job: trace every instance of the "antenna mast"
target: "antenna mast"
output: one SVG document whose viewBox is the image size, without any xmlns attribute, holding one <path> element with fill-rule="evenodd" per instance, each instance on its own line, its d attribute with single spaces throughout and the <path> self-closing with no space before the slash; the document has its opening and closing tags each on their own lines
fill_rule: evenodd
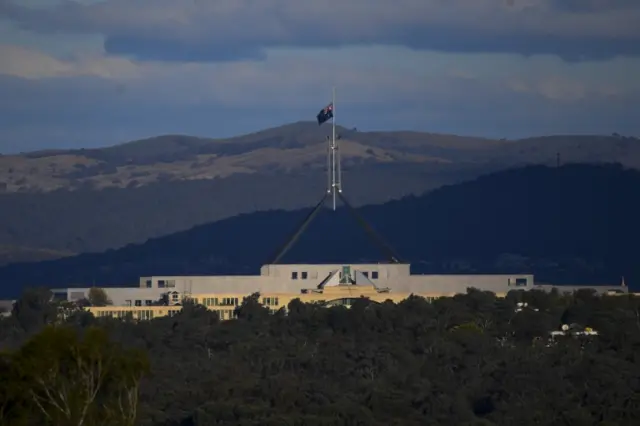
<svg viewBox="0 0 640 426">
<path fill-rule="evenodd" d="M 337 143 L 336 132 L 335 109 L 335 86 L 332 89 L 332 111 L 333 115 L 332 122 L 332 134 L 330 142 L 330 149 L 328 162 L 330 166 L 328 169 L 328 180 L 330 183 L 327 192 L 332 194 L 332 202 L 333 210 L 336 210 L 338 195 L 342 192 L 341 181 L 340 152 Z"/>
</svg>

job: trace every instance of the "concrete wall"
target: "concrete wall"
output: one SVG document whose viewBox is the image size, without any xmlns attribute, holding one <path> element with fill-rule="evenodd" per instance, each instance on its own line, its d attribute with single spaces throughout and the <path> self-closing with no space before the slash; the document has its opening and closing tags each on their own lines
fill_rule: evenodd
<svg viewBox="0 0 640 426">
<path fill-rule="evenodd" d="M 146 305 L 148 303 L 152 303 L 158 301 L 167 290 L 153 289 L 141 289 L 133 287 L 131 288 L 104 288 L 104 289 L 113 305 L 118 305 L 118 306 L 131 304 L 132 306 L 135 305 L 136 300 L 139 300 L 142 306 Z"/>
<path fill-rule="evenodd" d="M 63 288 L 59 289 L 52 289 L 51 291 L 55 300 L 60 300 L 77 301 L 81 299 L 86 298 L 88 294 L 89 288 Z"/>
<path fill-rule="evenodd" d="M 505 293 L 515 289 L 530 290 L 534 285 L 534 275 L 488 275 L 412 275 L 405 281 L 401 281 L 390 285 L 390 289 L 394 291 L 410 293 L 440 293 L 444 294 L 459 293 L 465 293 L 470 287 L 485 291 L 490 291 L 496 293 Z"/>
<path fill-rule="evenodd" d="M 123 287 L 111 288 L 107 287 L 103 289 L 114 306 L 125 306 L 129 300 L 133 306 L 136 300 L 140 300 L 143 306 L 147 301 L 154 302 L 158 301 L 167 290 L 163 289 L 143 289 L 136 287 Z M 65 298 L 69 301 L 77 301 L 84 298 L 87 298 L 90 288 L 71 288 L 67 289 L 55 289 L 51 291 L 54 293 L 54 298 L 59 299 Z"/>
<path fill-rule="evenodd" d="M 299 280 L 302 272 L 307 272 L 308 279 L 323 279 L 333 272 L 342 269 L 343 266 L 347 266 L 354 270 L 366 272 L 371 276 L 371 272 L 377 272 L 380 280 L 386 280 L 394 278 L 406 277 L 410 275 L 410 264 L 309 264 L 278 264 L 276 265 L 264 265 L 261 269 L 261 276 L 277 277 L 283 279 L 292 279 L 292 273 L 297 271 Z"/>
<path fill-rule="evenodd" d="M 601 295 L 605 294 L 609 294 L 616 293 L 625 294 L 629 293 L 628 287 L 619 285 L 607 285 L 589 286 L 567 285 L 558 285 L 542 284 L 540 285 L 535 285 L 535 289 L 547 291 L 550 291 L 555 288 L 561 293 L 572 293 L 579 290 L 584 289 L 592 289 L 596 291 L 596 293 Z"/>
<path fill-rule="evenodd" d="M 104 288 L 114 305 L 125 305 L 127 301 L 141 300 L 144 306 L 146 300 L 156 301 L 165 293 L 171 291 L 190 294 L 232 294 L 245 296 L 253 293 L 286 295 L 293 298 L 301 294 L 303 289 L 315 289 L 327 276 L 336 271 L 341 271 L 344 266 L 350 267 L 353 275 L 358 271 L 366 274 L 372 284 L 379 288 L 388 288 L 392 293 L 407 294 L 452 295 L 466 292 L 469 287 L 501 294 L 517 289 L 530 290 L 535 288 L 548 291 L 557 286 L 534 285 L 534 276 L 529 274 L 497 275 L 482 274 L 470 275 L 411 275 L 409 264 L 328 264 L 324 265 L 302 264 L 296 265 L 265 265 L 261 268 L 260 275 L 250 276 L 157 276 L 140 278 L 139 287 L 127 288 Z M 76 300 L 87 295 L 88 289 L 68 289 L 68 300 Z M 626 292 L 628 287 L 618 286 L 596 287 L 598 292 L 605 293 L 613 290 Z M 571 291 L 586 287 L 572 286 L 559 288 L 563 291 Z"/>
<path fill-rule="evenodd" d="M 13 306 L 15 302 L 15 300 L 0 300 L 0 317 L 6 317 L 10 316 L 13 309 Z"/>
<path fill-rule="evenodd" d="M 466 292 L 468 287 L 472 287 L 497 293 L 505 293 L 513 289 L 530 289 L 534 284 L 534 275 L 410 275 L 410 266 L 406 264 L 392 264 L 302 265 L 266 265 L 261 268 L 261 275 L 251 276 L 164 276 L 142 277 L 140 281 L 140 297 L 144 298 L 144 291 L 162 292 L 173 291 L 194 294 L 237 294 L 248 295 L 256 292 L 299 295 L 303 289 L 316 289 L 319 283 L 332 273 L 341 270 L 343 266 L 350 266 L 353 271 L 366 272 L 371 282 L 378 288 L 388 288 L 394 292 L 412 294 L 441 294 L 446 295 Z M 105 289 L 114 301 L 130 298 L 114 294 L 116 289 Z M 158 282 L 163 282 L 165 287 L 159 287 Z M 150 281 L 151 288 L 145 288 Z M 375 279 L 373 272 L 378 272 Z M 296 278 L 291 277 L 295 271 Z M 516 279 L 520 285 L 516 287 Z"/>
<path fill-rule="evenodd" d="M 257 275 L 255 276 L 163 276 L 145 277 L 140 280 L 142 284 L 151 279 L 153 290 L 174 291 L 192 293 L 209 293 L 213 292 L 230 293 L 243 293 L 250 294 L 256 292 L 272 291 L 289 292 L 294 291 L 298 292 L 303 288 L 307 288 L 314 285 L 318 280 L 317 279 L 297 280 L 296 281 L 280 279 L 276 277 L 262 276 Z M 172 283 L 172 287 L 166 287 L 162 288 L 157 285 L 160 280 L 166 283 Z"/>
<path fill-rule="evenodd" d="M 367 274 L 370 280 L 379 287 L 388 287 L 393 283 L 406 280 L 410 275 L 410 266 L 406 264 L 333 264 L 321 265 L 302 264 L 298 265 L 266 265 L 261 268 L 261 274 L 254 276 L 162 276 L 140 277 L 139 288 L 159 288 L 159 282 L 165 283 L 164 291 L 173 290 L 180 292 L 201 293 L 215 292 L 228 293 L 232 292 L 249 294 L 255 292 L 275 292 L 280 293 L 293 292 L 298 293 L 303 289 L 315 288 L 318 284 L 333 272 L 339 270 L 344 266 L 349 266 L 353 271 L 357 270 Z M 293 272 L 297 273 L 294 279 Z M 373 277 L 376 272 L 377 278 Z M 165 286 L 170 283 L 170 287 Z"/>
</svg>

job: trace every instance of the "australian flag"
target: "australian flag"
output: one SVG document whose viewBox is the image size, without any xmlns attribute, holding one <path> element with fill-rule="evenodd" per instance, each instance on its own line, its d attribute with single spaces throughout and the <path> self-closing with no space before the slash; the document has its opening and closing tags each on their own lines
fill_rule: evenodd
<svg viewBox="0 0 640 426">
<path fill-rule="evenodd" d="M 318 113 L 317 117 L 318 125 L 322 125 L 325 122 L 332 118 L 333 118 L 333 103 L 331 103 L 325 107 Z"/>
</svg>

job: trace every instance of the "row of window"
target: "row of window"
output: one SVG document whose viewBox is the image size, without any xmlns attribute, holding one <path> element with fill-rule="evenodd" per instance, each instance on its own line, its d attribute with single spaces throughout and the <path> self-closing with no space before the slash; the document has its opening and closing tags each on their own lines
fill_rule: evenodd
<svg viewBox="0 0 640 426">
<path fill-rule="evenodd" d="M 239 306 L 239 298 L 225 297 L 227 298 L 202 298 L 201 302 L 198 298 L 193 298 L 194 303 L 200 303 L 207 307 L 214 306 Z M 124 306 L 129 307 L 134 306 L 138 307 L 145 306 L 153 306 L 154 304 L 153 300 L 134 300 L 132 305 L 132 300 L 125 300 Z M 279 306 L 279 301 L 278 297 L 262 297 L 262 304 L 266 306 Z M 171 303 L 179 303 L 179 293 L 174 293 L 170 295 Z"/>
<path fill-rule="evenodd" d="M 97 312 L 97 317 L 107 317 L 123 319 L 127 318 L 139 320 L 150 320 L 154 318 L 154 310 L 133 310 L 129 311 L 125 310 L 120 310 L 116 311 L 112 310 L 106 310 Z M 221 320 L 225 320 L 237 318 L 237 315 L 234 308 L 230 310 L 214 310 L 218 315 Z M 180 309 L 170 309 L 166 312 L 168 316 L 173 316 L 179 313 Z M 158 317 L 165 316 L 163 311 L 158 311 Z M 274 310 L 270 310 L 270 312 L 275 312 Z"/>
<path fill-rule="evenodd" d="M 108 311 L 101 311 L 97 313 L 97 317 L 108 317 L 124 319 L 124 318 L 128 318 L 140 320 L 149 320 L 154 318 L 154 310 L 145 310 L 127 311 L 123 310 L 113 311 Z M 168 315 L 172 316 L 179 311 L 176 310 L 168 311 Z"/>
<path fill-rule="evenodd" d="M 299 272 L 297 271 L 292 271 L 291 274 L 291 278 L 292 280 L 303 279 L 308 279 L 308 272 L 304 271 Z M 377 271 L 371 271 L 371 274 L 367 271 L 363 271 L 362 273 L 365 277 L 373 279 L 378 279 L 379 277 L 379 272 Z M 342 276 L 342 273 L 340 273 L 340 276 Z"/>
<path fill-rule="evenodd" d="M 105 310 L 97 312 L 97 317 L 128 318 L 139 320 L 149 320 L 154 318 L 154 310 Z M 222 320 L 228 320 L 237 318 L 237 314 L 235 310 L 237 303 L 237 298 L 223 298 L 228 301 L 236 303 L 236 305 L 227 305 L 235 307 L 232 309 L 211 309 L 218 314 L 218 317 Z M 266 297 L 262 299 L 262 304 L 269 307 L 269 311 L 272 315 L 279 310 L 275 307 L 279 305 L 279 301 L 277 297 Z M 349 298 L 345 298 L 329 302 L 328 305 L 339 305 L 350 306 L 355 299 Z M 223 306 L 221 305 L 210 305 L 214 298 L 204 298 L 202 303 L 206 306 Z M 181 307 L 177 309 L 168 309 L 166 315 L 173 316 L 180 312 Z M 156 312 L 158 317 L 165 316 L 163 309 Z M 437 297 L 426 297 L 427 302 L 433 302 Z M 197 299 L 193 300 L 198 303 Z"/>
<path fill-rule="evenodd" d="M 133 302 L 133 306 L 143 306 L 143 300 L 134 300 Z M 144 300 L 144 306 L 152 306 L 153 304 L 153 300 Z M 125 306 L 129 307 L 132 306 L 132 300 L 125 300 Z"/>
<path fill-rule="evenodd" d="M 175 280 L 158 280 L 158 288 L 175 288 L 176 285 Z"/>
<path fill-rule="evenodd" d="M 279 298 L 277 297 L 263 297 L 262 300 L 262 305 L 267 306 L 278 306 L 279 304 Z"/>
<path fill-rule="evenodd" d="M 196 303 L 202 303 L 205 307 L 218 306 L 239 306 L 239 298 L 217 298 L 204 298 L 200 301 L 197 297 L 192 300 Z M 262 297 L 262 304 L 266 306 L 279 306 L 279 297 Z M 246 298 L 245 296 L 243 302 Z"/>
<path fill-rule="evenodd" d="M 239 298 L 232 298 L 229 297 L 225 298 L 202 298 L 202 304 L 207 307 L 212 306 L 238 306 Z M 200 303 L 199 298 L 194 298 L 194 303 Z"/>
<path fill-rule="evenodd" d="M 294 280 L 300 279 L 305 280 L 309 278 L 309 275 L 307 271 L 291 271 L 291 279 Z M 172 280 L 158 280 L 158 288 L 175 288 L 176 284 L 175 280 L 171 279 Z M 527 285 L 527 278 L 516 278 L 514 282 L 509 278 L 509 286 L 513 286 L 520 287 Z M 379 271 L 362 271 L 362 274 L 366 277 L 372 279 L 379 279 Z M 152 280 L 146 280 L 146 288 L 152 288 Z M 142 306 L 137 304 L 134 306 Z M 342 276 L 342 272 L 340 275 Z"/>
<path fill-rule="evenodd" d="M 291 274 L 291 279 L 294 280 L 300 279 L 304 280 L 309 279 L 309 273 L 306 271 L 292 271 Z M 169 280 L 158 280 L 158 288 L 176 288 L 176 282 L 173 278 Z M 378 279 L 379 275 L 378 271 L 371 271 L 371 274 L 367 271 L 363 271 L 362 273 L 365 277 L 373 279 Z M 146 280 L 145 283 L 146 288 L 152 288 L 153 284 L 152 280 Z"/>
<path fill-rule="evenodd" d="M 175 288 L 176 284 L 175 280 L 171 279 L 173 280 L 158 280 L 158 288 Z M 153 284 L 152 280 L 146 280 L 145 283 L 146 288 L 152 288 Z"/>
</svg>

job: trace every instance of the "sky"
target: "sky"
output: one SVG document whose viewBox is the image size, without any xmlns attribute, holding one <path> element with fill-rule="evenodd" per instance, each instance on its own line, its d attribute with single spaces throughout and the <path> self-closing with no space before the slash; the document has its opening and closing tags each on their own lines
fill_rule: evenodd
<svg viewBox="0 0 640 426">
<path fill-rule="evenodd" d="M 551 134 L 586 133 L 640 135 L 640 0 L 87 0 L 0 0 L 0 154 L 46 149 L 106 146 L 160 134 L 185 134 L 212 137 L 228 137 L 302 120 L 314 120 L 317 112 L 331 101 L 332 87 L 336 87 L 335 123 L 364 130 L 413 130 L 481 136 L 515 138 Z"/>
</svg>

